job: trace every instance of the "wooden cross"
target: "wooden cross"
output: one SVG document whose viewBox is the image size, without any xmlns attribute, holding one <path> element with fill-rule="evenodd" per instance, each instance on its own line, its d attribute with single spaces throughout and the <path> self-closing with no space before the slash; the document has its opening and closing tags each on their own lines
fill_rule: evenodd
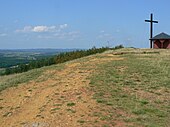
<svg viewBox="0 0 170 127">
<path fill-rule="evenodd" d="M 153 23 L 158 23 L 158 21 L 153 21 L 153 14 L 151 12 L 150 20 L 145 20 L 145 22 L 150 22 L 150 48 L 152 48 L 152 40 L 151 40 L 153 36 Z"/>
</svg>

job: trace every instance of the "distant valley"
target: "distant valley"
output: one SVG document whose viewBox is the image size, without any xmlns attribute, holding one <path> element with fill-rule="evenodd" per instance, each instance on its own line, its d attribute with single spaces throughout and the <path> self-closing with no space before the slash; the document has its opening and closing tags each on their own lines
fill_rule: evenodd
<svg viewBox="0 0 170 127">
<path fill-rule="evenodd" d="M 27 63 L 31 61 L 37 60 L 48 57 L 56 55 L 63 52 L 68 52 L 73 51 L 78 49 L 11 49 L 13 50 L 9 49 L 10 50 L 6 49 L 0 49 L 0 72 L 5 68 L 15 66 L 19 64 Z"/>
</svg>

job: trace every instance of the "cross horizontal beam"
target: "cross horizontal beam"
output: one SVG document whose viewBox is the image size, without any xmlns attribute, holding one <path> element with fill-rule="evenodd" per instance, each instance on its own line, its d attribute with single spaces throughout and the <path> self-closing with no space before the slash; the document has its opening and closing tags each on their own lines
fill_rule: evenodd
<svg viewBox="0 0 170 127">
<path fill-rule="evenodd" d="M 145 22 L 149 22 L 158 23 L 158 21 L 157 21 L 145 20 Z"/>
</svg>

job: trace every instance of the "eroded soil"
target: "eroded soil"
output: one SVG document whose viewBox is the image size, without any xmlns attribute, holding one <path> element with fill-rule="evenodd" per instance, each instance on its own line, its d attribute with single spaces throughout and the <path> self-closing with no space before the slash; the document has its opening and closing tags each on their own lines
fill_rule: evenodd
<svg viewBox="0 0 170 127">
<path fill-rule="evenodd" d="M 64 65 L 64 69 L 60 70 L 49 70 L 45 71 L 43 75 L 39 77 L 36 81 L 31 81 L 27 83 L 19 85 L 18 87 L 9 88 L 3 91 L 0 95 L 0 127 L 32 127 L 34 126 L 39 127 L 74 127 L 81 126 L 88 127 L 101 126 L 106 121 L 101 121 L 95 114 L 98 110 L 98 105 L 93 97 L 93 92 L 90 88 L 89 82 L 90 84 L 89 78 L 95 70 L 97 65 L 107 61 L 118 60 L 124 60 L 118 57 L 111 54 L 103 54 L 101 55 L 96 55 L 85 58 L 83 58 L 83 62 L 81 59 L 69 62 Z M 123 123 L 117 121 L 117 126 L 123 126 Z"/>
</svg>

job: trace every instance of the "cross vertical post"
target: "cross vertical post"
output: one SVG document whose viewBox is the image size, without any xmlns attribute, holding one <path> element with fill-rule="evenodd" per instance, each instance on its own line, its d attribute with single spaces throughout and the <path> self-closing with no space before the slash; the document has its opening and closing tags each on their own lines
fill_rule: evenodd
<svg viewBox="0 0 170 127">
<path fill-rule="evenodd" d="M 150 47 L 152 50 L 152 44 L 153 30 L 153 23 L 158 23 L 158 21 L 153 21 L 153 14 L 151 12 L 150 19 L 151 20 L 145 20 L 145 22 L 150 22 Z"/>
<path fill-rule="evenodd" d="M 151 13 L 150 19 L 151 17 L 150 30 L 150 39 L 152 39 L 153 35 L 153 14 Z M 150 40 L 150 48 L 152 48 L 152 40 Z"/>
</svg>

